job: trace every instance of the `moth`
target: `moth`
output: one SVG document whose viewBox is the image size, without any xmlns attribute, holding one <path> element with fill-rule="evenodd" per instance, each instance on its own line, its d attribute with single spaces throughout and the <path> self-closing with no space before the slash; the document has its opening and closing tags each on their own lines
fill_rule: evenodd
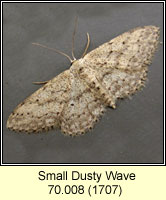
<svg viewBox="0 0 166 200">
<path fill-rule="evenodd" d="M 15 110 L 10 115 L 7 121 L 7 128 L 17 132 L 22 132 L 35 133 L 45 131 L 59 127 L 64 134 L 73 136 L 83 134 L 93 127 L 95 123 L 99 120 L 108 107 L 116 108 L 116 103 L 118 99 L 129 97 L 134 94 L 144 86 L 147 76 L 148 67 L 157 48 L 159 41 L 159 28 L 155 26 L 145 26 L 143 27 L 138 27 L 122 34 L 111 40 L 103 44 L 97 48 L 86 54 L 90 41 L 89 34 L 87 34 L 88 42 L 82 57 L 78 60 L 74 57 L 73 48 L 72 49 L 73 60 L 69 56 L 62 52 L 57 52 L 66 56 L 71 62 L 71 67 L 52 79 L 43 83 L 44 85 L 34 93 L 17 106 Z"/>
</svg>

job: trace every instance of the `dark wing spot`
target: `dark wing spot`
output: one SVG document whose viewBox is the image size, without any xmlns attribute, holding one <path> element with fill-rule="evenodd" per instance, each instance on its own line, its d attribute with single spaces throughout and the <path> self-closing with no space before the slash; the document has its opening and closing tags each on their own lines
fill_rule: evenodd
<svg viewBox="0 0 166 200">
<path fill-rule="evenodd" d="M 81 67 L 79 70 L 79 72 L 82 72 L 83 68 Z"/>
</svg>

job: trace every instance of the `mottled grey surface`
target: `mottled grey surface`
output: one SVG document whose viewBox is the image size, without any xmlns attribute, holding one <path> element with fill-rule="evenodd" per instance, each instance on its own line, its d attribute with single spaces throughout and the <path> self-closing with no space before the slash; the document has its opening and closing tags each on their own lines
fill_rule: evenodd
<svg viewBox="0 0 166 200">
<path fill-rule="evenodd" d="M 162 3 L 55 3 L 4 3 L 3 6 L 3 58 L 4 56 L 3 65 L 3 162 L 6 163 L 161 163 L 163 156 L 163 53 L 163 46 L 160 45 L 149 71 L 148 76 L 148 81 L 143 91 L 137 93 L 131 100 L 127 99 L 119 102 L 116 110 L 109 109 L 92 131 L 83 136 L 74 138 L 63 136 L 58 129 L 51 132 L 34 135 L 20 134 L 7 130 L 5 126 L 8 116 L 16 106 L 28 96 L 40 87 L 32 84 L 32 82 L 49 80 L 63 71 L 69 68 L 70 64 L 68 60 L 64 57 L 48 50 L 32 45 L 31 42 L 36 42 L 57 48 L 71 55 L 71 41 L 75 17 L 78 16 L 78 28 L 76 37 L 75 54 L 78 59 L 81 55 L 86 45 L 86 32 L 90 32 L 91 40 L 89 51 L 95 48 L 101 44 L 130 29 L 138 26 L 151 25 L 155 25 L 161 28 L 161 40 L 162 42 L 163 7 Z"/>
</svg>

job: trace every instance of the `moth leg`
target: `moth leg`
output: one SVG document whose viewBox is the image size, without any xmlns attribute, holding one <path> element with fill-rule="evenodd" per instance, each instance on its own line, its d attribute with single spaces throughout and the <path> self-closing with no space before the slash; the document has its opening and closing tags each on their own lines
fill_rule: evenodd
<svg viewBox="0 0 166 200">
<path fill-rule="evenodd" d="M 42 85 L 48 83 L 50 81 L 42 81 L 40 82 L 33 82 L 33 84 L 40 85 Z"/>
</svg>

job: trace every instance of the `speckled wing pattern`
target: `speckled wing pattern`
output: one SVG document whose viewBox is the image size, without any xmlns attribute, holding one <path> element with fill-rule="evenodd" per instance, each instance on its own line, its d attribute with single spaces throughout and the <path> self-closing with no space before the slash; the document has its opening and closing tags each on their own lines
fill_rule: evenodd
<svg viewBox="0 0 166 200">
<path fill-rule="evenodd" d="M 71 73 L 70 81 L 71 87 L 70 92 L 70 96 L 69 100 L 64 106 L 63 113 L 62 111 L 61 118 L 61 129 L 63 133 L 71 135 L 79 135 L 84 133 L 88 130 L 93 128 L 94 124 L 98 121 L 99 117 L 104 113 L 105 107 L 102 103 L 99 98 L 96 97 L 87 85 L 83 80 L 81 80 L 79 76 L 73 72 L 74 73 Z"/>
<path fill-rule="evenodd" d="M 127 97 L 133 94 L 144 86 L 145 81 L 147 76 L 148 66 L 151 62 L 154 54 L 158 45 L 159 39 L 159 28 L 154 26 L 146 26 L 144 27 L 139 27 L 129 31 L 123 34 L 104 44 L 92 51 L 84 57 L 84 63 L 87 67 L 91 67 L 93 70 L 97 71 L 98 79 L 101 84 L 106 90 L 110 97 L 113 106 L 116 107 L 115 103 L 118 98 L 122 98 Z"/>
<path fill-rule="evenodd" d="M 26 99 L 20 104 L 16 107 L 16 108 L 10 115 L 7 122 L 7 127 L 12 130 L 17 131 L 24 131 L 29 133 L 33 132 L 37 132 L 46 131 L 52 128 L 58 127 L 60 126 L 59 121 L 60 116 L 65 104 L 65 103 L 69 101 L 70 83 L 70 72 L 71 71 L 67 70 L 65 71 L 54 78 Z"/>
<path fill-rule="evenodd" d="M 9 117 L 7 123 L 7 128 L 17 131 L 28 133 L 46 131 L 52 128 L 60 128 L 66 135 L 79 135 L 84 133 L 93 127 L 108 106 L 115 108 L 117 99 L 131 96 L 133 94 L 144 86 L 148 70 L 148 66 L 151 62 L 159 41 L 159 28 L 154 26 L 146 26 L 144 27 L 139 27 L 123 34 L 104 44 L 95 49 L 80 59 L 74 62 L 69 70 L 67 70 L 55 77 L 16 107 Z"/>
</svg>

